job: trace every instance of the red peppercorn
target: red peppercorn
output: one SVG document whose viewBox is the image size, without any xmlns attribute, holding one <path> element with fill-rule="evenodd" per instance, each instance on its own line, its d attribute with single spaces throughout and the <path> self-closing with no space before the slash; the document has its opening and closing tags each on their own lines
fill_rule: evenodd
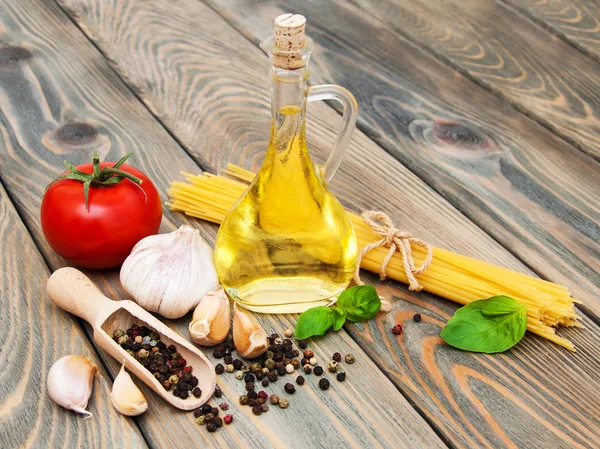
<svg viewBox="0 0 600 449">
<path fill-rule="evenodd" d="M 391 332 L 395 335 L 399 335 L 401 334 L 403 329 L 401 324 L 395 324 L 397 325 L 393 326 Z"/>
<path fill-rule="evenodd" d="M 192 371 L 192 367 L 191 366 L 187 366 L 182 369 L 183 374 L 184 373 L 190 373 Z"/>
<path fill-rule="evenodd" d="M 230 414 L 228 414 L 223 417 L 224 424 L 230 424 L 233 420 L 233 416 Z"/>
</svg>

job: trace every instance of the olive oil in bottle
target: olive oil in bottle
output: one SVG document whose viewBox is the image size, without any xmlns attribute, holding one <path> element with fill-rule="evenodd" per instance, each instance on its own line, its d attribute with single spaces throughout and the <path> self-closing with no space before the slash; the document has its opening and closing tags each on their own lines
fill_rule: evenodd
<svg viewBox="0 0 600 449">
<path fill-rule="evenodd" d="M 304 17 L 285 15 L 276 18 L 276 36 L 262 43 L 274 62 L 271 70 L 272 96 L 272 125 L 270 141 L 262 167 L 245 193 L 231 209 L 220 227 L 215 248 L 215 263 L 221 283 L 232 298 L 248 309 L 267 313 L 300 312 L 312 307 L 326 304 L 345 289 L 352 278 L 356 263 L 357 245 L 352 225 L 339 201 L 328 190 L 325 178 L 330 178 L 337 167 L 346 148 L 356 120 L 356 103 L 351 94 L 338 86 L 319 86 L 310 88 L 306 85 L 309 74 L 306 66 L 313 47 L 312 41 L 304 35 Z M 344 125 L 337 144 L 323 170 L 312 162 L 306 145 L 305 128 L 306 103 L 313 99 L 339 99 L 344 105 Z M 288 39 L 283 50 L 277 46 L 281 36 Z M 294 45 L 289 46 L 290 32 Z"/>
</svg>

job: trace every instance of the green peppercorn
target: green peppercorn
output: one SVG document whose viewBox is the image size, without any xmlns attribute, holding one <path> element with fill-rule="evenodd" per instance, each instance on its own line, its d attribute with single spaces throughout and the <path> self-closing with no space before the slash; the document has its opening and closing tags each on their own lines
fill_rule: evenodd
<svg viewBox="0 0 600 449">
<path fill-rule="evenodd" d="M 127 342 L 129 341 L 129 337 L 126 335 L 120 335 L 122 336 L 118 337 L 117 343 L 120 345 L 122 345 Z"/>
<path fill-rule="evenodd" d="M 113 331 L 113 338 L 116 339 L 120 339 L 118 338 L 122 336 L 126 333 L 121 329 L 115 329 L 117 330 Z"/>
<path fill-rule="evenodd" d="M 225 372 L 230 373 L 232 373 L 234 370 L 234 366 L 232 364 L 229 364 L 225 365 Z"/>
<path fill-rule="evenodd" d="M 196 422 L 201 425 L 204 425 L 205 423 L 205 416 L 203 415 L 201 415 L 196 418 Z"/>
<path fill-rule="evenodd" d="M 243 373 L 246 373 L 250 371 L 249 367 L 247 365 L 243 364 L 240 369 Z"/>
<path fill-rule="evenodd" d="M 355 362 L 355 357 L 351 354 L 347 354 L 345 357 L 345 362 L 349 364 L 351 364 Z"/>
<path fill-rule="evenodd" d="M 244 395 L 242 395 L 239 397 L 239 401 L 240 405 L 247 405 L 248 403 L 248 396 Z"/>
<path fill-rule="evenodd" d="M 336 360 L 331 360 L 328 364 L 328 370 L 331 372 L 336 372 L 338 368 L 338 362 L 334 361 Z"/>
<path fill-rule="evenodd" d="M 236 371 L 234 375 L 237 380 L 242 380 L 244 377 L 244 373 L 241 371 Z"/>
<path fill-rule="evenodd" d="M 267 359 L 265 363 L 265 366 L 269 371 L 275 369 L 276 365 L 276 362 L 272 359 Z"/>
<path fill-rule="evenodd" d="M 179 382 L 179 377 L 176 375 L 171 375 L 168 380 L 172 385 L 177 385 Z"/>
<path fill-rule="evenodd" d="M 278 404 L 280 408 L 284 409 L 288 407 L 289 405 L 289 401 L 287 399 L 281 398 L 283 399 L 280 399 Z"/>
</svg>

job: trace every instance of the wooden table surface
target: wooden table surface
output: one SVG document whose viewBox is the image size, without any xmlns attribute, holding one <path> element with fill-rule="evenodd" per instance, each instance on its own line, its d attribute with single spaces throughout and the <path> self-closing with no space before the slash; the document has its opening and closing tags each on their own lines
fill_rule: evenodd
<svg viewBox="0 0 600 449">
<path fill-rule="evenodd" d="M 0 343 L 0 448 L 280 448 L 600 448 L 600 5 L 594 0 L 6 0 L 0 2 Z M 269 134 L 268 59 L 257 46 L 271 31 L 273 17 L 288 11 L 304 14 L 317 48 L 312 59 L 312 84 L 337 83 L 353 91 L 360 104 L 360 120 L 351 147 L 331 187 L 346 207 L 357 212 L 373 208 L 387 211 L 398 225 L 432 244 L 569 286 L 583 304 L 579 309 L 585 329 L 559 331 L 578 346 L 573 354 L 529 333 L 515 348 L 497 355 L 466 353 L 444 345 L 438 334 L 458 305 L 427 293 L 412 293 L 403 285 L 366 275 L 382 295 L 393 298 L 393 311 L 365 324 L 346 324 L 344 329 L 310 344 L 322 360 L 336 351 L 354 354 L 358 362 L 347 368 L 348 380 L 324 392 L 315 387 L 314 377 L 294 396 L 290 407 L 257 417 L 237 405 L 241 385 L 230 376 L 217 377 L 236 420 L 212 435 L 196 424 L 191 413 L 174 410 L 142 384 L 150 405 L 148 412 L 133 420 L 115 412 L 108 397 L 119 365 L 93 344 L 89 326 L 52 306 L 43 289 L 50 272 L 66 264 L 45 242 L 38 217 L 44 188 L 63 168 L 64 158 L 76 164 L 90 161 L 93 150 L 112 161 L 133 150 L 132 163 L 152 177 L 164 201 L 169 181 L 182 179 L 180 171 L 217 171 L 229 161 L 256 171 L 262 161 Z M 55 405 L 46 394 L 45 377 L 53 361 L 66 354 L 86 354 L 100 367 L 89 408 L 95 417 L 86 420 Z M 323 160 L 334 140 L 340 113 L 321 102 L 309 107 L 309 147 L 316 160 Z M 214 241 L 216 226 L 165 210 L 160 232 L 169 232 L 185 222 L 198 228 L 206 239 Z M 123 299 L 117 270 L 86 272 L 109 297 Z M 291 328 L 297 316 L 261 316 L 268 332 Z M 189 317 L 167 323 L 186 337 Z M 389 331 L 394 322 L 404 322 L 404 334 L 396 338 Z M 424 318 L 418 325 L 410 319 L 418 311 Z"/>
</svg>

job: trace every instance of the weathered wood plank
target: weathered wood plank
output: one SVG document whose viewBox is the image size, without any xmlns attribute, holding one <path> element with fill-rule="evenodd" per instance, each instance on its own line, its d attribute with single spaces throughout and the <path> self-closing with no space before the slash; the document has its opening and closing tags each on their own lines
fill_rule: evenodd
<svg viewBox="0 0 600 449">
<path fill-rule="evenodd" d="M 28 58 L 20 64 L 0 68 L 0 112 L 2 145 L 0 174 L 53 270 L 65 264 L 45 243 L 39 224 L 39 207 L 45 186 L 61 171 L 64 157 L 78 164 L 90 160 L 92 150 L 97 149 L 109 159 L 116 160 L 128 151 L 134 151 L 136 155 L 132 162 L 153 179 L 164 199 L 168 180 L 176 178 L 181 170 L 199 171 L 198 167 L 135 97 L 108 65 L 106 61 L 53 1 L 14 0 L 0 4 L 0 24 L 11 44 L 27 50 Z M 167 405 L 147 388 L 141 387 L 150 404 L 148 411 L 137 420 L 149 444 L 156 448 L 223 447 L 265 448 L 274 447 L 320 447 L 324 448 L 369 447 L 446 447 L 395 387 L 348 335 L 343 333 L 321 341 L 316 349 L 319 357 L 324 360 L 337 350 L 356 353 L 362 362 L 347 370 L 355 380 L 335 385 L 327 393 L 315 388 L 315 379 L 291 398 L 288 410 L 275 409 L 260 417 L 254 416 L 247 407 L 242 409 L 235 405 L 244 387 L 232 376 L 220 376 L 218 381 L 235 417 L 235 423 L 212 435 L 196 424 L 192 414 L 178 411 Z M 124 298 L 116 270 L 105 272 L 87 272 L 109 297 Z M 183 216 L 165 212 L 162 231 L 168 231 L 185 221 Z M 268 331 L 283 331 L 279 321 L 266 316 L 263 320 Z M 168 324 L 186 336 L 189 317 Z M 201 224 L 201 232 L 211 240 L 215 230 L 214 225 Z M 117 361 L 104 359 L 113 376 L 119 367 Z M 282 394 L 283 384 L 280 380 L 270 391 Z M 373 402 L 364 398 L 377 398 L 384 391 L 386 401 Z"/>
<path fill-rule="evenodd" d="M 431 52 L 439 58 L 564 138 L 596 158 L 600 160 L 600 65 L 547 31 L 536 26 L 502 3 L 490 0 L 352 0 L 368 13 L 381 20 L 394 30 Z"/>
<path fill-rule="evenodd" d="M 558 36 L 585 54 L 600 62 L 600 5 L 592 0 L 500 0 L 518 10 L 533 21 L 546 28 L 552 33 Z"/>
<path fill-rule="evenodd" d="M 0 272 L 0 387 L 0 447 L 7 449 L 31 447 L 52 449 L 89 447 L 119 449 L 124 447 L 143 448 L 147 446 L 135 422 L 115 413 L 109 398 L 111 387 L 111 380 L 104 369 L 98 356 L 77 322 L 51 305 L 44 292 L 49 270 L 3 188 L 0 184 L 0 258 L 2 265 Z M 94 416 L 85 421 L 82 416 L 65 410 L 54 403 L 47 394 L 46 379 L 49 368 L 57 359 L 70 354 L 85 355 L 98 366 L 99 372 L 96 376 L 88 409 Z M 0 77 L 5 69 L 0 67 Z"/>
<path fill-rule="evenodd" d="M 231 0 L 224 2 L 213 1 L 212 5 L 236 23 L 236 27 L 256 43 L 269 34 L 271 18 L 283 11 L 292 10 L 308 15 L 310 32 L 320 46 L 313 56 L 313 76 L 315 82 L 339 82 L 356 94 L 361 108 L 361 125 L 369 135 L 397 159 L 401 161 L 476 223 L 543 277 L 569 286 L 577 297 L 585 302 L 584 308 L 596 316 L 600 315 L 600 261 L 600 204 L 596 199 L 600 186 L 600 164 L 578 151 L 492 95 L 436 61 L 357 8 L 342 2 L 314 2 L 290 1 L 277 3 Z"/>
<path fill-rule="evenodd" d="M 448 349 L 437 337 L 440 327 L 455 309 L 455 305 L 428 294 L 410 294 L 396 283 L 388 282 L 378 286 L 381 294 L 397 299 L 394 312 L 366 325 L 349 325 L 346 329 L 386 371 L 393 381 L 454 447 L 570 447 L 594 447 L 600 431 L 593 409 L 598 400 L 597 385 L 599 381 L 594 367 L 600 365 L 594 347 L 598 338 L 596 325 L 585 319 L 591 331 L 569 332 L 569 336 L 582 347 L 575 357 L 538 339 L 529 337 L 515 351 L 497 356 L 474 355 Z M 257 169 L 264 155 L 268 130 L 268 59 L 238 35 L 210 10 L 195 0 L 181 0 L 172 5 L 157 1 L 113 1 L 108 5 L 97 0 L 60 0 L 70 14 L 111 60 L 115 68 L 139 94 L 150 108 L 197 159 L 213 169 L 229 161 Z M 389 211 L 393 218 L 416 234 L 446 247 L 527 272 L 520 263 L 361 133 L 356 132 L 350 152 L 331 186 L 345 204 L 353 209 L 380 208 Z M 309 116 L 309 148 L 321 160 L 332 145 L 337 116 L 322 105 L 311 105 Z M 253 13 L 245 9 L 233 11 L 249 18 L 261 13 L 269 28 L 272 19 L 281 10 L 267 5 L 256 5 L 257 11 Z M 389 331 L 395 320 L 406 321 L 404 336 L 391 338 Z M 346 82 L 351 69 L 345 68 L 342 72 L 330 73 L 328 80 Z M 582 412 L 575 417 L 567 416 L 574 409 L 571 391 L 578 391 L 578 406 Z M 314 74 L 328 69 L 323 60 L 317 56 Z M 419 324 L 410 322 L 413 312 L 423 313 L 425 321 Z M 334 22 L 342 18 L 322 15 L 323 22 Z M 314 36 L 314 15 L 309 15 L 310 33 Z M 280 317 L 283 327 L 288 327 L 288 317 Z M 322 35 L 317 35 L 317 44 L 325 45 Z M 570 387 L 560 387 L 557 382 L 563 382 Z"/>
</svg>

